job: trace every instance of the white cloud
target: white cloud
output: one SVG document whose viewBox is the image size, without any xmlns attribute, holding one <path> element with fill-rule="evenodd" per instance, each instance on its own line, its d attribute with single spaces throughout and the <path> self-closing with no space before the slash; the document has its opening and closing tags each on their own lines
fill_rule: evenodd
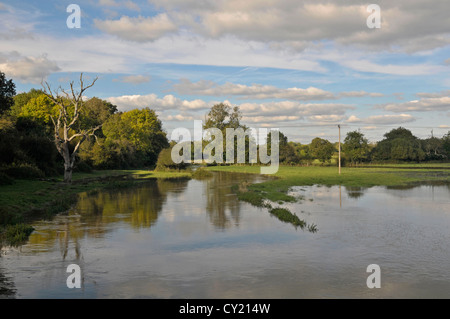
<svg viewBox="0 0 450 319">
<path fill-rule="evenodd" d="M 427 98 L 435 98 L 446 97 L 450 96 L 450 90 L 444 90 L 440 92 L 428 93 L 424 92 L 420 92 L 416 94 L 418 97 Z"/>
<path fill-rule="evenodd" d="M 127 111 L 132 109 L 139 108 L 149 107 L 156 111 L 175 110 L 204 110 L 210 108 L 212 105 L 204 101 L 198 99 L 190 101 L 186 100 L 182 100 L 172 95 L 167 95 L 162 98 L 158 98 L 157 94 L 151 94 L 147 95 L 126 95 L 118 97 L 112 97 L 105 99 L 118 106 L 119 111 Z"/>
<path fill-rule="evenodd" d="M 128 76 L 125 76 L 120 79 L 115 81 L 120 81 L 126 83 L 138 84 L 147 83 L 150 81 L 150 76 L 138 75 L 132 75 Z"/>
<path fill-rule="evenodd" d="M 346 60 L 341 62 L 341 64 L 349 68 L 362 72 L 381 73 L 385 74 L 398 75 L 410 76 L 415 75 L 422 75 L 435 74 L 443 71 L 441 66 L 435 65 L 424 64 L 406 65 L 382 64 L 375 63 L 371 61 L 367 60 Z"/>
<path fill-rule="evenodd" d="M 133 17 L 123 16 L 118 20 L 101 20 L 95 19 L 94 22 L 95 26 L 106 33 L 114 35 L 120 38 L 137 42 L 142 42 L 153 41 L 169 33 L 173 33 L 178 29 L 165 12 L 153 17 Z"/>
<path fill-rule="evenodd" d="M 450 43 L 449 33 L 450 23 L 447 15 L 448 0 L 434 0 L 432 7 L 427 0 L 400 0 L 393 2 L 389 0 L 380 0 L 376 3 L 382 8 L 382 24 L 381 29 L 372 30 L 367 27 L 366 21 L 370 13 L 366 11 L 368 4 L 353 0 L 338 3 L 321 0 L 307 0 L 300 2 L 296 0 L 266 0 L 244 1 L 237 0 L 221 1 L 173 1 L 151 0 L 149 1 L 169 14 L 179 28 L 185 28 L 195 33 L 212 38 L 219 38 L 229 35 L 249 41 L 260 41 L 288 46 L 302 50 L 313 45 L 318 41 L 333 41 L 340 44 L 361 46 L 371 49 L 383 50 L 388 49 L 409 52 L 423 51 L 446 46 Z"/>
<path fill-rule="evenodd" d="M 314 87 L 310 87 L 306 89 L 298 88 L 292 88 L 282 89 L 269 85 L 254 84 L 250 86 L 239 84 L 227 83 L 220 85 L 211 81 L 199 81 L 194 83 L 183 78 L 179 83 L 174 85 L 173 87 L 176 92 L 183 94 L 196 94 L 212 96 L 238 96 L 245 99 L 280 99 L 303 100 L 313 100 L 334 99 L 334 94 Z"/>
<path fill-rule="evenodd" d="M 381 93 L 372 93 L 364 91 L 350 91 L 348 92 L 342 92 L 338 94 L 340 98 L 341 97 L 382 97 L 385 95 Z"/>
<path fill-rule="evenodd" d="M 0 69 L 9 76 L 15 79 L 21 80 L 25 82 L 35 83 L 39 83 L 52 73 L 60 70 L 56 62 L 49 60 L 45 54 L 37 57 L 33 56 L 21 56 L 18 52 L 13 52 L 6 55 L 0 53 Z"/>
<path fill-rule="evenodd" d="M 136 11 L 140 11 L 140 7 L 137 4 L 130 0 L 117 2 L 114 0 L 99 0 L 99 5 L 101 6 L 118 7 L 123 6 L 127 8 L 128 9 Z"/>
<path fill-rule="evenodd" d="M 413 112 L 411 111 L 420 112 L 445 111 L 450 110 L 450 96 L 446 96 L 442 97 L 437 97 L 425 98 L 418 100 L 414 100 L 402 103 L 396 103 L 386 104 L 378 106 L 378 107 L 388 111 L 397 112 Z"/>
<path fill-rule="evenodd" d="M 305 89 L 296 87 L 288 88 L 280 88 L 270 85 L 254 84 L 250 86 L 241 84 L 227 83 L 220 85 L 212 81 L 204 81 L 192 82 L 186 79 L 181 79 L 179 83 L 173 85 L 173 89 L 178 93 L 182 94 L 216 96 L 237 96 L 243 99 L 281 99 L 301 101 L 322 100 L 336 99 L 343 97 L 381 97 L 385 95 L 378 93 L 370 93 L 363 91 L 358 91 L 342 92 L 337 94 L 314 87 L 309 87 Z"/>
<path fill-rule="evenodd" d="M 369 124 L 386 125 L 406 123 L 415 121 L 416 119 L 412 116 L 408 114 L 403 114 L 393 115 L 387 114 L 389 115 L 375 115 L 367 117 L 368 118 L 361 119 L 353 115 L 350 116 L 347 120 L 348 123 L 358 123 Z"/>
<path fill-rule="evenodd" d="M 346 118 L 345 117 L 344 115 L 340 115 L 332 114 L 330 115 L 319 115 L 309 116 L 308 119 L 309 120 L 313 122 L 326 122 L 337 123 L 342 121 Z"/>
</svg>

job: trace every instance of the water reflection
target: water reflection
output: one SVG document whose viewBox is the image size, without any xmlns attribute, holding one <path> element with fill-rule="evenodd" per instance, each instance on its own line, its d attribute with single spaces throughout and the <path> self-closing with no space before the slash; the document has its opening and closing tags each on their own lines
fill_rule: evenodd
<svg viewBox="0 0 450 319">
<path fill-rule="evenodd" d="M 346 189 L 347 197 L 357 199 L 363 196 L 367 189 L 368 188 L 362 187 L 346 186 L 345 189 Z"/>
<path fill-rule="evenodd" d="M 256 176 L 219 173 L 207 180 L 152 180 L 137 187 L 82 195 L 77 205 L 67 214 L 57 216 L 51 221 L 37 223 L 28 243 L 18 250 L 5 253 L 0 259 L 0 297 L 15 296 L 29 298 L 247 298 L 341 298 L 449 297 L 450 285 L 450 245 L 450 216 L 448 212 L 450 186 L 422 186 L 406 190 L 395 190 L 384 187 L 360 188 L 306 186 L 294 188 L 293 193 L 300 201 L 284 204 L 293 212 L 304 215 L 308 223 L 320 224 L 320 232 L 315 234 L 297 230 L 289 224 L 282 223 L 267 212 L 244 202 L 239 202 L 231 191 L 231 186 L 241 181 L 256 182 L 263 180 Z M 73 262 L 79 264 L 83 270 L 83 290 L 68 289 L 65 284 L 67 278 L 66 267 Z M 366 267 L 373 262 L 383 268 L 382 289 L 372 290 L 366 288 Z"/>
<path fill-rule="evenodd" d="M 0 299 L 3 298 L 13 298 L 15 295 L 16 291 L 14 283 L 12 280 L 4 275 L 4 269 L 0 268 Z"/>
<path fill-rule="evenodd" d="M 104 238 L 109 232 L 123 228 L 125 224 L 137 231 L 144 228 L 149 228 L 156 224 L 161 212 L 166 208 L 169 217 L 169 211 L 174 209 L 166 207 L 169 194 L 171 203 L 179 201 L 183 203 L 181 209 L 191 206 L 200 208 L 200 212 L 206 212 L 212 225 L 217 229 L 224 229 L 240 224 L 241 204 L 231 190 L 231 186 L 238 181 L 245 180 L 256 182 L 262 180 L 262 177 L 222 173 L 215 173 L 213 178 L 207 180 L 199 181 L 184 179 L 153 179 L 134 187 L 90 193 L 80 194 L 78 203 L 68 214 L 58 215 L 51 221 L 44 221 L 35 226 L 36 230 L 30 237 L 28 244 L 35 252 L 46 252 L 57 242 L 63 261 L 68 255 L 71 248 L 73 252 L 73 257 L 77 260 L 81 257 L 80 248 L 80 241 L 84 238 Z M 204 192 L 205 200 L 201 199 L 201 191 L 202 187 Z M 190 191 L 186 192 L 189 183 L 191 183 Z"/>
<path fill-rule="evenodd" d="M 206 196 L 206 210 L 209 216 L 211 222 L 217 229 L 224 229 L 234 225 L 239 225 L 240 218 L 241 204 L 236 197 L 231 191 L 231 186 L 236 183 L 243 177 L 239 178 L 237 177 L 240 175 L 219 173 L 215 175 L 215 178 L 205 181 L 204 185 Z"/>
<path fill-rule="evenodd" d="M 58 241 L 62 258 L 67 258 L 69 248 L 73 248 L 76 261 L 80 258 L 80 238 L 103 238 L 109 232 L 120 227 L 123 222 L 137 230 L 141 228 L 148 228 L 155 224 L 169 194 L 182 194 L 187 187 L 188 179 L 152 179 L 137 187 L 133 187 L 116 190 L 80 194 L 78 204 L 66 215 L 58 215 L 51 221 L 45 221 L 36 226 L 36 231 L 30 236 L 28 244 L 35 252 L 46 251 Z"/>
</svg>

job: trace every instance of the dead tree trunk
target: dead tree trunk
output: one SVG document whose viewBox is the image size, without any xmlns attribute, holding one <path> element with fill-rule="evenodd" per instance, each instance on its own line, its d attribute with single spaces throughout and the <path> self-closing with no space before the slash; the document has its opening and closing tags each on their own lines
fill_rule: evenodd
<svg viewBox="0 0 450 319">
<path fill-rule="evenodd" d="M 73 170 L 76 159 L 76 156 L 80 146 L 88 136 L 94 136 L 95 132 L 102 127 L 101 125 L 87 129 L 80 129 L 76 131 L 75 125 L 78 121 L 83 107 L 83 94 L 86 90 L 94 85 L 97 79 L 96 77 L 91 84 L 85 87 L 81 73 L 80 78 L 80 91 L 75 93 L 74 82 L 70 82 L 70 93 L 66 92 L 64 89 L 60 88 L 56 91 L 52 92 L 49 84 L 45 81 L 44 93 L 49 99 L 59 107 L 59 114 L 57 118 L 51 117 L 54 127 L 54 135 L 55 145 L 58 151 L 63 158 L 64 162 L 64 183 L 71 183 Z M 72 151 L 71 149 L 72 143 L 75 145 Z M 73 107 L 73 112 L 68 110 Z"/>
</svg>

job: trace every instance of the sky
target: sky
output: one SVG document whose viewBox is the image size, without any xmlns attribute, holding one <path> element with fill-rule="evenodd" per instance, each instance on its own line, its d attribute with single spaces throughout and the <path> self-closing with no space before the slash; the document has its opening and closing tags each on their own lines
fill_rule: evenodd
<svg viewBox="0 0 450 319">
<path fill-rule="evenodd" d="M 342 140 L 347 132 L 359 130 L 372 142 L 380 141 L 385 133 L 400 126 L 410 129 L 416 137 L 444 136 L 450 129 L 450 0 L 379 0 L 375 3 L 380 9 L 380 28 L 369 28 L 367 21 L 374 21 L 374 11 L 367 9 L 371 3 L 358 1 L 292 0 L 86 0 L 10 1 L 0 0 L 0 70 L 15 82 L 18 93 L 41 87 L 44 80 L 53 88 L 67 88 L 71 81 L 78 82 L 81 72 L 86 83 L 98 77 L 96 84 L 85 93 L 87 97 L 98 97 L 116 104 L 121 111 L 147 107 L 155 110 L 169 135 L 173 129 L 181 127 L 193 128 L 193 120 L 202 120 L 213 105 L 222 102 L 239 107 L 243 115 L 242 122 L 252 128 L 278 128 L 292 141 L 308 144 L 316 136 L 335 142 L 339 139 L 337 125 L 341 125 Z M 80 28 L 69 28 L 66 20 L 74 21 L 67 9 L 71 3 L 80 7 Z"/>
</svg>

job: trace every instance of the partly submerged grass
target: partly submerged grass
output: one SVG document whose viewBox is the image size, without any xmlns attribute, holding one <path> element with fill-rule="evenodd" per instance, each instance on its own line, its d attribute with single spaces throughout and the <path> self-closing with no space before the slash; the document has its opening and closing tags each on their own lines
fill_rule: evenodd
<svg viewBox="0 0 450 319">
<path fill-rule="evenodd" d="M 296 215 L 283 208 L 273 208 L 270 202 L 281 204 L 285 202 L 294 202 L 298 199 L 287 194 L 290 188 L 294 186 L 313 185 L 342 185 L 352 187 L 391 186 L 399 186 L 422 182 L 441 182 L 450 183 L 450 170 L 421 167 L 414 169 L 376 168 L 342 168 L 339 176 L 337 167 L 302 167 L 280 166 L 278 172 L 266 181 L 261 183 L 241 185 L 237 185 L 232 188 L 236 192 L 239 200 L 245 201 L 255 206 L 269 208 L 269 212 L 276 215 L 280 219 L 291 223 L 295 225 L 300 223 L 297 219 Z M 260 166 L 215 166 L 207 168 L 210 170 L 228 172 L 260 174 Z M 308 230 L 312 232 L 317 231 L 317 226 L 313 224 L 307 226 Z"/>
</svg>

